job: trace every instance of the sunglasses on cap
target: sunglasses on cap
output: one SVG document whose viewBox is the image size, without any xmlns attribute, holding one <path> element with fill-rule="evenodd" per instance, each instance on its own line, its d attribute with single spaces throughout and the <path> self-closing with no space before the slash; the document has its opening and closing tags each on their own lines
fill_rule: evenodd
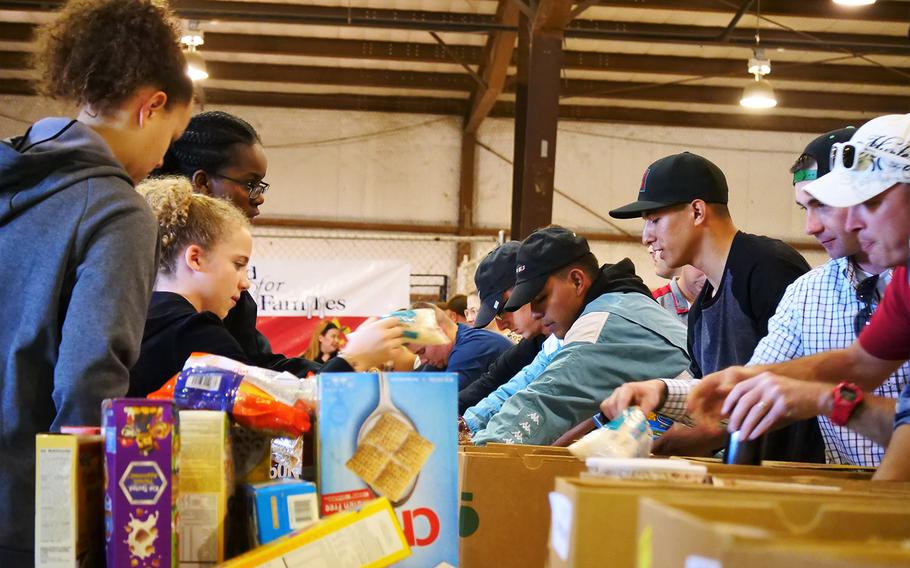
<svg viewBox="0 0 910 568">
<path fill-rule="evenodd" d="M 870 162 L 875 158 L 884 158 L 890 161 L 910 167 L 910 159 L 904 157 L 897 154 L 867 145 L 861 142 L 852 142 L 836 143 L 832 145 L 830 156 L 830 166 L 831 170 L 837 169 L 854 170 L 859 169 L 860 163 Z"/>
</svg>

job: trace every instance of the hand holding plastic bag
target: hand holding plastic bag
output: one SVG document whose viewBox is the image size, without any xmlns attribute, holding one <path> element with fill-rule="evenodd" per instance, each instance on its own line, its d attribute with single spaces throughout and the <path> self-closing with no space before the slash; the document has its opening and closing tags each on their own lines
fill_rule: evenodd
<svg viewBox="0 0 910 568">
<path fill-rule="evenodd" d="M 590 457 L 632 458 L 646 458 L 650 456 L 652 441 L 652 433 L 646 416 L 638 406 L 623 410 L 619 416 L 602 427 L 591 432 L 568 447 L 569 451 L 578 458 L 584 460 Z"/>
<path fill-rule="evenodd" d="M 437 323 L 436 314 L 433 310 L 426 308 L 419 308 L 410 310 L 401 310 L 382 316 L 383 319 L 390 318 L 396 318 L 400 321 L 403 328 L 403 339 L 406 343 L 429 345 L 440 345 L 452 342 Z"/>
</svg>

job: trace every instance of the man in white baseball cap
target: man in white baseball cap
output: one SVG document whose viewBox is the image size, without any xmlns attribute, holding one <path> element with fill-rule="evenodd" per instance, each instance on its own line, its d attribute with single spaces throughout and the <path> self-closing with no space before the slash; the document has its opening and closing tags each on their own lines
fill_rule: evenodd
<svg viewBox="0 0 910 568">
<path fill-rule="evenodd" d="M 857 130 L 848 142 L 835 144 L 831 150 L 831 172 L 807 186 L 805 190 L 821 202 L 831 206 L 848 208 L 846 228 L 856 233 L 863 249 L 874 263 L 895 268 L 882 302 L 869 323 L 850 347 L 774 365 L 748 368 L 734 367 L 706 376 L 690 394 L 689 407 L 693 414 L 713 419 L 721 415 L 729 416 L 729 429 L 751 438 L 792 421 L 821 414 L 829 415 L 835 423 L 857 428 L 858 423 L 881 420 L 877 411 L 864 403 L 864 394 L 877 387 L 904 362 L 910 359 L 910 281 L 908 277 L 908 257 L 910 253 L 910 114 L 881 116 L 870 121 Z M 910 481 L 910 389 L 904 389 L 896 408 L 893 433 L 875 479 Z"/>
</svg>

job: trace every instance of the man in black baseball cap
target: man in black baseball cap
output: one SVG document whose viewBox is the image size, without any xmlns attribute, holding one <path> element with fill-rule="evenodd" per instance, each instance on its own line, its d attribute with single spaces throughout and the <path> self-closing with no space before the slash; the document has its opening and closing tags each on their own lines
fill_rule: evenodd
<svg viewBox="0 0 910 568">
<path fill-rule="evenodd" d="M 515 270 L 516 282 L 505 308 L 508 311 L 513 311 L 531 302 L 544 286 L 552 272 L 585 258 L 590 272 L 596 274 L 597 262 L 591 252 L 586 239 L 567 229 L 557 226 L 551 226 L 534 231 L 523 243 L 517 257 Z"/>
<path fill-rule="evenodd" d="M 628 259 L 601 267 L 584 238 L 564 227 L 550 226 L 533 232 L 522 243 L 516 258 L 516 282 L 506 303 L 506 310 L 530 309 L 531 316 L 543 323 L 544 332 L 566 341 L 541 373 L 531 380 L 524 389 L 514 393 L 472 438 L 477 443 L 500 442 L 526 444 L 550 444 L 575 425 L 594 414 L 603 395 L 625 382 L 651 378 L 651 373 L 676 375 L 687 367 L 685 327 L 656 303 Z"/>
<path fill-rule="evenodd" d="M 691 377 L 640 383 L 658 385 L 657 406 L 673 418 L 683 418 L 686 394 L 703 375 L 734 365 L 743 365 L 748 362 L 760 340 L 768 333 L 768 323 L 787 287 L 809 269 L 808 264 L 793 248 L 781 241 L 745 233 L 736 228 L 727 206 L 728 188 L 723 172 L 706 158 L 685 152 L 656 160 L 645 172 L 637 201 L 609 213 L 616 218 L 643 217 L 642 242 L 653 249 L 668 266 L 675 268 L 689 264 L 705 273 L 707 281 L 702 292 L 689 311 L 688 322 L 689 355 L 692 361 Z M 813 420 L 775 433 L 766 443 L 766 459 L 790 461 L 823 461 L 824 453 L 818 424 Z M 695 445 L 675 449 L 692 455 L 721 448 L 725 442 L 706 428 L 701 436 L 688 433 L 686 439 Z M 616 391 L 613 401 L 605 401 L 604 408 L 615 408 L 617 398 L 627 399 L 629 391 L 640 390 L 636 384 Z M 671 444 L 674 432 L 670 432 L 662 443 Z"/>
<path fill-rule="evenodd" d="M 498 315 L 502 313 L 506 302 L 505 294 L 514 286 L 516 258 L 521 243 L 517 241 L 508 241 L 499 246 L 492 251 L 479 263 L 474 276 L 475 284 L 481 301 L 481 305 L 473 325 L 479 328 L 485 328 Z"/>
</svg>

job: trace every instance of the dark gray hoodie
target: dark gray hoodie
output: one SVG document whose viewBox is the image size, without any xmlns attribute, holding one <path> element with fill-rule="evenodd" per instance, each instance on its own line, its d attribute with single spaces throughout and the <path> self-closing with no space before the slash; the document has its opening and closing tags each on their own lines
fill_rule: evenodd
<svg viewBox="0 0 910 568">
<path fill-rule="evenodd" d="M 99 425 L 101 400 L 126 394 L 130 368 L 137 359 L 155 274 L 157 224 L 147 204 L 135 190 L 132 181 L 103 139 L 86 125 L 66 118 L 48 118 L 35 123 L 23 136 L 0 142 L 0 296 L 3 314 L 0 323 L 0 567 L 33 564 L 34 526 L 35 433 L 59 430 L 61 426 Z M 71 504 L 59 503 L 61 514 Z"/>
</svg>

